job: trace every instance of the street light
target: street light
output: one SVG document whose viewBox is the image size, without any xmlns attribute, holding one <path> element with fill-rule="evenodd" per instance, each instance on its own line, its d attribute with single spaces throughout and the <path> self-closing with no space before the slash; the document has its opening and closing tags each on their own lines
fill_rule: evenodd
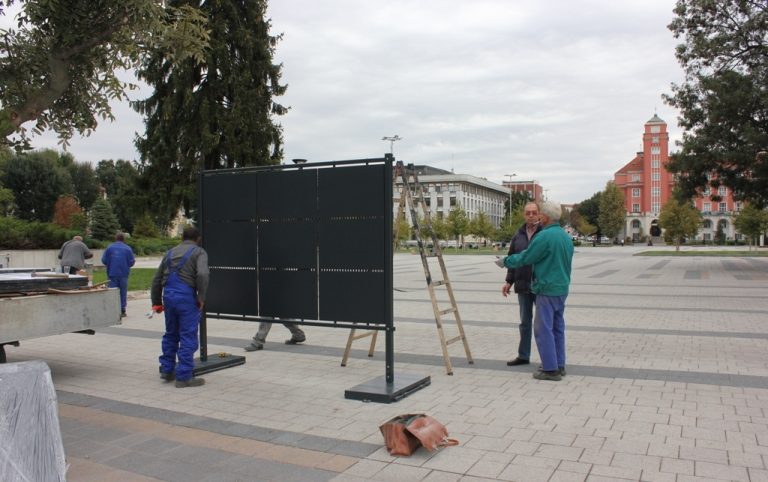
<svg viewBox="0 0 768 482">
<path fill-rule="evenodd" d="M 512 184 L 511 179 L 512 177 L 516 177 L 516 173 L 512 173 L 514 174 L 505 174 L 505 177 L 509 177 L 508 181 L 509 185 L 510 192 L 509 193 L 509 199 L 508 212 L 509 222 L 510 228 L 512 225 L 512 211 L 511 213 L 512 205 Z"/>
<path fill-rule="evenodd" d="M 383 142 L 384 141 L 389 141 L 390 143 L 390 154 L 393 155 L 393 146 L 394 142 L 398 141 L 403 139 L 398 135 L 393 135 L 395 136 L 386 136 L 382 137 Z"/>
</svg>

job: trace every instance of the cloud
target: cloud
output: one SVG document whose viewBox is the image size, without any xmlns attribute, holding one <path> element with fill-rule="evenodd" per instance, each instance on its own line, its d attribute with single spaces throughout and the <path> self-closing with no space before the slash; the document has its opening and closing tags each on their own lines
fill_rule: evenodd
<svg viewBox="0 0 768 482">
<path fill-rule="evenodd" d="M 284 127 L 286 159 L 305 158 L 314 161 L 378 157 L 389 151 L 389 143 L 381 141 L 382 136 L 400 135 L 403 139 L 393 145 L 397 159 L 446 168 L 499 182 L 509 173 L 539 181 L 553 199 L 576 203 L 601 190 L 616 171 L 632 158 L 641 145 L 642 125 L 656 113 L 668 122 L 673 139 L 680 138 L 675 111 L 662 103 L 661 96 L 683 77 L 674 57 L 675 40 L 666 27 L 672 19 L 673 0 L 652 0 L 644 2 L 533 0 L 434 1 L 273 0 L 269 6 L 273 34 L 284 34 L 276 50 L 276 60 L 283 63 L 283 81 L 290 85 L 281 103 L 292 106 L 288 114 L 276 120 Z M 117 122 L 100 126 L 92 137 L 74 142 L 71 150 L 77 159 L 97 161 L 102 158 L 135 158 L 132 133 L 143 131 L 141 117 L 121 105 L 116 107 Z"/>
</svg>

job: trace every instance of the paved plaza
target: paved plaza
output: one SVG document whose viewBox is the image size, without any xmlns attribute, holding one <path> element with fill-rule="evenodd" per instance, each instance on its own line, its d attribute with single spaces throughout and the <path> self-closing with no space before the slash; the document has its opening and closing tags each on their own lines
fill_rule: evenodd
<svg viewBox="0 0 768 482">
<path fill-rule="evenodd" d="M 431 376 L 431 385 L 392 405 L 344 400 L 344 390 L 384 374 L 383 335 L 372 358 L 367 358 L 368 339 L 357 341 L 347 367 L 339 366 L 349 330 L 308 327 L 306 345 L 283 345 L 290 333 L 280 325 L 273 326 L 265 351 L 246 353 L 243 349 L 257 329 L 254 323 L 209 319 L 209 352 L 246 355 L 246 364 L 205 375 L 205 387 L 178 389 L 157 377 L 162 317 L 146 318 L 151 303 L 145 293 L 134 293 L 122 326 L 107 328 L 92 336 L 69 334 L 27 341 L 7 349 L 9 362 L 42 359 L 49 364 L 59 399 L 59 416 L 71 481 L 431 481 L 613 481 L 620 480 L 695 481 L 713 480 L 768 481 L 768 258 L 668 257 L 632 256 L 648 247 L 578 247 L 574 258 L 573 281 L 566 307 L 567 375 L 560 383 L 532 379 L 539 360 L 535 348 L 530 366 L 507 367 L 505 362 L 517 356 L 517 299 L 501 297 L 504 274 L 487 255 L 445 256 L 475 364 L 468 366 L 460 342 L 450 347 L 455 375 L 446 375 L 419 256 L 400 253 L 394 257 L 395 372 Z M 460 445 L 429 454 L 423 448 L 411 457 L 389 457 L 377 426 L 396 414 L 426 412 L 444 423 Z M 451 323 L 445 328 L 450 337 L 456 334 Z"/>
</svg>

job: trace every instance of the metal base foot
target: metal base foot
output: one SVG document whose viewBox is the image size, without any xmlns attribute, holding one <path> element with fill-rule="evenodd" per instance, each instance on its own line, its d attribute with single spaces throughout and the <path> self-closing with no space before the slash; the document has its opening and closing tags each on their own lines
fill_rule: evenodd
<svg viewBox="0 0 768 482">
<path fill-rule="evenodd" d="M 428 376 L 424 377 L 410 374 L 396 374 L 392 383 L 386 383 L 386 376 L 381 376 L 356 386 L 345 391 L 345 398 L 355 400 L 367 401 L 379 403 L 390 403 L 395 402 L 431 384 L 431 378 Z"/>
<path fill-rule="evenodd" d="M 199 360 L 199 358 L 195 359 L 195 367 L 192 374 L 195 376 L 227 368 L 244 364 L 246 360 L 244 356 L 238 356 L 224 353 L 222 354 L 217 354 L 209 355 L 206 361 Z"/>
</svg>

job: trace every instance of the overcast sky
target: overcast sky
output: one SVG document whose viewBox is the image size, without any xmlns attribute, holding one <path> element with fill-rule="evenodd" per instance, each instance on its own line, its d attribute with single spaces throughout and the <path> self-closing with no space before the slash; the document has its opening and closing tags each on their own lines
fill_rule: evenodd
<svg viewBox="0 0 768 482">
<path fill-rule="evenodd" d="M 603 188 L 608 180 L 641 149 L 642 125 L 656 113 L 668 123 L 672 141 L 681 138 L 676 111 L 662 102 L 661 95 L 670 92 L 670 83 L 682 81 L 682 72 L 673 55 L 676 41 L 666 27 L 672 19 L 673 0 L 620 1 L 610 0 L 410 0 L 272 0 L 269 9 L 273 33 L 285 34 L 276 51 L 276 60 L 283 63 L 283 81 L 289 85 L 286 95 L 277 100 L 292 109 L 278 120 L 284 127 L 285 159 L 302 158 L 318 161 L 381 157 L 391 146 L 381 137 L 399 135 L 403 139 L 393 144 L 396 159 L 448 169 L 501 183 L 506 174 L 516 174 L 516 180 L 536 179 L 548 193 L 548 198 L 565 203 L 580 202 Z M 142 119 L 125 105 L 114 105 L 117 121 L 101 125 L 91 137 L 74 139 L 70 150 L 77 160 L 95 162 L 107 158 L 138 159 L 133 144 L 134 133 L 143 131 Z M 56 147 L 56 140 L 50 134 L 34 140 L 35 147 Z"/>
</svg>

